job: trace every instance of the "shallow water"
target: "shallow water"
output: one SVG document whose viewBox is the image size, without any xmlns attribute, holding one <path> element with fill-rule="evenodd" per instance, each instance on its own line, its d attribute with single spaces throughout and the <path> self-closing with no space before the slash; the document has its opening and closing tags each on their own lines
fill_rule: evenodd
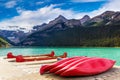
<svg viewBox="0 0 120 80">
<path fill-rule="evenodd" d="M 4 56 L 9 52 L 11 52 L 16 55 L 22 54 L 25 55 L 41 54 L 50 53 L 51 51 L 55 51 L 56 56 L 57 55 L 60 55 L 64 53 L 65 52 L 67 52 L 69 57 L 76 56 L 88 56 L 92 57 L 96 56 L 97 57 L 101 57 L 113 59 L 117 61 L 116 65 L 120 65 L 120 48 L 86 48 L 72 47 L 31 47 L 27 48 L 1 48 L 0 51 L 0 56 Z"/>
</svg>

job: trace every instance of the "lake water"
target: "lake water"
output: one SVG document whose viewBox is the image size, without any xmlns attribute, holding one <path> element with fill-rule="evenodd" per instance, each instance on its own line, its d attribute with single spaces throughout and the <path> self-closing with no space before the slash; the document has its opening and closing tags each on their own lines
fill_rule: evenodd
<svg viewBox="0 0 120 80">
<path fill-rule="evenodd" d="M 33 48 L 1 48 L 0 51 L 0 56 L 4 56 L 9 52 L 13 52 L 13 54 L 17 55 L 21 54 L 26 55 L 41 54 L 50 53 L 51 51 L 55 51 L 56 56 L 57 55 L 60 55 L 64 53 L 65 52 L 69 53 L 68 54 L 68 57 L 77 56 L 88 56 L 92 57 L 94 56 L 98 57 L 102 57 L 116 60 L 117 61 L 116 65 L 120 65 L 120 48 L 80 48 L 76 47 L 78 48 L 68 47 L 70 48 L 66 47 L 68 48 L 64 47 L 33 47 L 35 48 L 31 47 Z"/>
</svg>

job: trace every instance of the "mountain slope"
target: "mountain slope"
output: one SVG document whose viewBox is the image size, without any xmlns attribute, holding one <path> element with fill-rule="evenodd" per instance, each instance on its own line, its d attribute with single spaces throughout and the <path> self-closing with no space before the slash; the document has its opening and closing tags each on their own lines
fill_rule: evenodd
<svg viewBox="0 0 120 80">
<path fill-rule="evenodd" d="M 115 24 L 113 25 L 118 24 L 120 24 L 120 12 L 108 11 L 107 11 L 103 13 L 102 14 L 95 17 L 94 17 L 83 24 L 86 26 L 97 26 L 110 25 Z"/>
<path fill-rule="evenodd" d="M 66 18 L 61 15 L 58 16 L 58 17 L 51 21 L 47 24 L 42 26 L 40 25 L 42 27 L 39 27 L 38 31 L 43 31 L 51 29 L 62 29 L 62 23 L 66 22 L 68 20 Z"/>
<path fill-rule="evenodd" d="M 69 20 L 64 17 L 61 15 L 58 16 L 58 17 L 51 21 L 47 24 L 43 23 L 45 24 L 35 26 L 33 27 L 33 31 L 35 28 L 35 31 L 45 31 L 48 30 L 46 31 L 51 30 L 62 30 L 67 28 L 71 28 L 75 26 L 81 26 L 81 24 L 80 20 L 72 19 Z"/>
<path fill-rule="evenodd" d="M 11 45 L 7 42 L 7 41 L 0 37 L 0 47 L 7 47 Z"/>
<path fill-rule="evenodd" d="M 16 30 L 18 31 L 14 30 L 0 30 L 0 36 L 4 37 L 5 39 L 11 43 L 14 43 L 15 44 L 21 41 L 22 39 L 26 37 L 27 33 L 26 33 L 23 31 Z"/>
<path fill-rule="evenodd" d="M 90 17 L 87 15 L 84 16 L 84 17 L 80 19 L 81 24 L 84 25 L 84 23 L 90 20 Z"/>
<path fill-rule="evenodd" d="M 21 43 L 22 45 L 29 46 L 120 46 L 120 27 L 118 26 L 105 26 L 101 27 L 90 27 L 84 28 L 86 27 L 80 27 L 70 28 L 65 30 L 57 31 L 51 33 L 47 33 L 49 34 L 47 37 L 39 35 L 40 34 L 42 33 L 40 32 L 38 32 L 31 35 Z"/>
</svg>

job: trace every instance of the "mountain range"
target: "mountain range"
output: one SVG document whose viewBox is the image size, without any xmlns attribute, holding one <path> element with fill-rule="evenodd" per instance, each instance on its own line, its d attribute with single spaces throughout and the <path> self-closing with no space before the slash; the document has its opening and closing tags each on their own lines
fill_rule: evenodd
<svg viewBox="0 0 120 80">
<path fill-rule="evenodd" d="M 96 16 L 92 18 L 91 18 L 87 15 L 80 19 L 66 19 L 64 16 L 60 15 L 56 18 L 48 23 L 49 24 L 43 23 L 42 25 L 38 25 L 34 26 L 32 32 L 30 33 L 23 34 L 23 32 L 20 34 L 19 32 L 17 36 L 19 39 L 19 40 L 20 41 L 16 42 L 18 46 L 120 46 L 120 12 L 108 11 L 106 11 L 100 15 Z"/>
<path fill-rule="evenodd" d="M 120 12 L 108 11 L 106 11 L 100 15 L 96 16 L 92 18 L 91 18 L 87 15 L 86 15 L 81 19 L 69 19 L 69 20 L 65 18 L 65 17 L 61 15 L 56 18 L 48 23 L 49 24 L 41 24 L 43 25 L 33 27 L 34 29 L 36 28 L 35 32 L 34 32 L 28 36 L 23 41 L 19 43 L 19 45 L 30 46 L 120 46 L 120 29 L 119 25 L 120 27 L 119 21 L 120 23 Z"/>
</svg>

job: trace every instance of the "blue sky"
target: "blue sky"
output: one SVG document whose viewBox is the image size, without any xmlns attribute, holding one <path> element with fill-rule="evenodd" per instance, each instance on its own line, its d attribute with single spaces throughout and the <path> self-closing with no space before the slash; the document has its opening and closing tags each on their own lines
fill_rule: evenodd
<svg viewBox="0 0 120 80">
<path fill-rule="evenodd" d="M 55 5 L 53 4 L 57 4 L 60 6 L 56 6 L 56 8 L 60 8 L 64 10 L 68 10 L 70 9 L 78 13 L 81 12 L 89 12 L 97 9 L 107 2 L 107 0 L 97 1 L 96 2 L 92 1 L 88 2 L 90 1 L 86 2 L 77 2 L 70 0 L 72 1 L 68 0 L 28 0 L 30 1 L 26 0 L 0 0 L 0 5 L 1 3 L 0 8 L 1 9 L 0 12 L 1 17 L 0 15 L 0 20 L 11 18 L 20 14 L 17 12 L 18 7 L 19 8 L 25 10 L 36 10 L 43 7 L 48 6 L 52 5 L 51 4 Z"/>
<path fill-rule="evenodd" d="M 119 11 L 120 9 L 119 10 L 120 5 L 119 0 L 0 0 L 0 28 L 7 28 L 9 26 L 18 26 L 24 28 L 30 28 L 35 25 L 39 25 L 43 23 L 47 23 L 51 20 L 52 20 L 58 16 L 58 15 L 62 15 L 69 19 L 73 18 L 78 19 L 82 18 L 85 15 L 89 15 L 91 17 L 98 15 L 108 10 Z"/>
</svg>

